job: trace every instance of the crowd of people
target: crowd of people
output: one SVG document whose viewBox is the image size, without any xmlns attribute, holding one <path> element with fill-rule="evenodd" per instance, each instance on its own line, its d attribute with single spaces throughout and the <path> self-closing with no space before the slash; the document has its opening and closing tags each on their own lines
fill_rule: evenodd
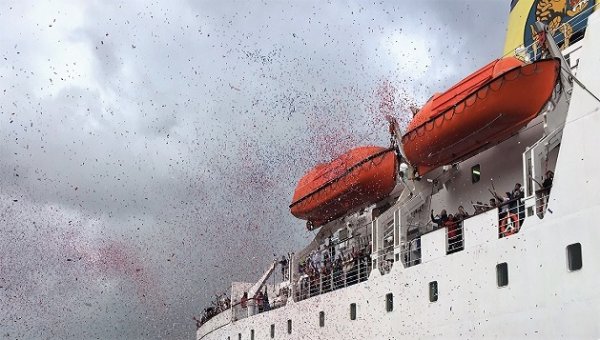
<svg viewBox="0 0 600 340">
<path fill-rule="evenodd" d="M 244 292 L 242 297 L 240 301 L 240 305 L 242 309 L 246 309 L 250 306 L 252 307 L 256 307 L 256 312 L 259 313 L 270 310 L 271 308 L 269 300 L 268 293 L 267 289 L 265 287 L 264 294 L 261 289 L 255 296 L 252 303 L 250 300 L 247 292 Z"/>
<path fill-rule="evenodd" d="M 193 317 L 192 319 L 196 322 L 196 327 L 199 328 L 205 323 L 209 320 L 215 316 L 231 307 L 231 301 L 229 297 L 224 293 L 220 295 L 217 295 L 215 300 L 211 301 L 211 306 L 205 308 L 200 318 Z"/>
<path fill-rule="evenodd" d="M 500 221 L 510 216 L 515 216 L 517 226 L 520 225 L 525 218 L 525 212 L 523 200 L 524 194 L 521 183 L 516 183 L 512 191 L 507 192 L 503 195 L 499 195 L 494 188 L 488 189 L 493 197 L 489 199 L 489 204 L 484 204 L 480 202 L 473 203 L 474 211 L 474 215 L 476 215 L 492 209 L 498 208 Z M 447 228 L 448 238 L 448 253 L 454 252 L 463 249 L 462 221 L 471 216 L 463 206 L 459 206 L 456 214 L 448 214 L 446 209 L 441 210 L 440 214 L 435 216 L 433 209 L 431 212 L 431 221 L 439 228 Z"/>
<path fill-rule="evenodd" d="M 356 242 L 346 254 L 343 250 L 332 246 L 320 251 L 315 251 L 300 260 L 299 267 L 300 278 L 298 283 L 297 298 L 300 300 L 326 292 L 364 281 L 367 279 L 371 264 L 370 257 L 370 242 Z"/>
<path fill-rule="evenodd" d="M 231 299 L 225 293 L 216 296 L 215 300 L 211 302 L 211 306 L 205 308 L 200 318 L 194 317 L 192 318 L 196 323 L 197 328 L 199 328 L 210 319 L 222 312 L 233 308 L 233 319 L 240 319 L 247 316 L 271 310 L 282 306 L 286 304 L 289 293 L 287 286 L 281 287 L 275 297 L 270 301 L 266 285 L 264 291 L 259 290 L 254 297 L 249 297 L 248 292 L 244 292 L 242 296 L 238 299 L 236 298 L 232 306 Z M 287 256 L 282 256 L 278 263 L 281 267 L 282 281 L 288 280 L 289 266 L 289 260 L 290 254 Z"/>
<path fill-rule="evenodd" d="M 263 293 L 261 289 L 253 298 L 249 297 L 248 292 L 244 292 L 240 300 L 233 305 L 234 309 L 233 319 L 238 320 L 244 318 L 250 315 L 253 315 L 265 312 L 284 306 L 287 302 L 289 291 L 288 287 L 281 287 L 274 298 L 270 299 L 267 288 L 266 286 Z"/>
<path fill-rule="evenodd" d="M 439 215 L 434 216 L 434 211 L 431 209 L 431 221 L 439 228 L 447 228 L 448 242 L 448 251 L 449 253 L 463 249 L 462 230 L 462 221 L 470 216 L 470 214 L 466 212 L 463 206 L 459 206 L 457 214 L 447 214 L 446 209 L 441 210 Z"/>
</svg>

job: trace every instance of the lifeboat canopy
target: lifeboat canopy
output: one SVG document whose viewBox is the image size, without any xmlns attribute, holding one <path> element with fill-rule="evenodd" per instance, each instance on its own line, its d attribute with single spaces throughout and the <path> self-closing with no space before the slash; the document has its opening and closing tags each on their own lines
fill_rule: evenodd
<svg viewBox="0 0 600 340">
<path fill-rule="evenodd" d="M 366 205 L 375 203 L 387 197 L 395 187 L 397 159 L 394 149 L 372 146 L 364 146 L 350 150 L 328 163 L 319 164 L 305 174 L 300 180 L 295 190 L 290 208 L 291 212 L 295 217 L 306 220 L 313 227 L 317 227 Z"/>
<path fill-rule="evenodd" d="M 538 115 L 551 97 L 559 76 L 560 64 L 559 59 L 546 59 L 526 64 L 513 56 L 493 61 L 444 92 L 435 94 L 412 119 L 407 128 L 407 132 L 402 137 L 402 144 L 405 156 L 420 176 L 440 166 L 452 164 L 461 161 L 505 140 L 516 133 Z"/>
</svg>

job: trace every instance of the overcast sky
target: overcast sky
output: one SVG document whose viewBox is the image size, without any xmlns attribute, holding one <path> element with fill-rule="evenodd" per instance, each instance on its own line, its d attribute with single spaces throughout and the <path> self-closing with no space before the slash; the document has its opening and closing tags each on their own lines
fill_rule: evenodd
<svg viewBox="0 0 600 340">
<path fill-rule="evenodd" d="M 510 1 L 254 1 L 5 1 L 0 2 L 0 149 L 0 339 L 153 339 L 193 339 L 195 329 L 191 316 L 199 315 L 215 294 L 229 289 L 230 281 L 255 281 L 275 254 L 288 253 L 308 243 L 313 234 L 304 231 L 304 223 L 291 217 L 288 207 L 297 180 L 316 163 L 326 161 L 352 147 L 367 144 L 387 145 L 388 137 L 384 117 L 392 101 L 393 113 L 405 123 L 408 104 L 421 104 L 436 91 L 440 91 L 501 54 Z"/>
</svg>

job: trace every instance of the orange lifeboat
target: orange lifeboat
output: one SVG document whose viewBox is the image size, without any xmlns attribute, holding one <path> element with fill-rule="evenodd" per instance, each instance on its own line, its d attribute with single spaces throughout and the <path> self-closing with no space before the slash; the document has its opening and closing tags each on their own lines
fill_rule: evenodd
<svg viewBox="0 0 600 340">
<path fill-rule="evenodd" d="M 396 155 L 393 149 L 370 146 L 366 146 L 353 149 L 326 164 L 319 164 L 301 178 L 295 190 L 290 208 L 293 215 L 298 218 L 307 220 L 309 226 L 317 227 L 364 205 L 374 203 L 386 197 L 394 189 L 396 182 Z"/>
<path fill-rule="evenodd" d="M 496 60 L 474 73 L 443 93 L 434 95 L 412 119 L 402 139 L 403 150 L 407 159 L 416 169 L 420 176 L 440 166 L 452 164 L 470 157 L 510 137 L 536 117 L 550 98 L 557 82 L 561 63 L 558 59 L 547 59 L 527 64 L 513 57 Z"/>
</svg>

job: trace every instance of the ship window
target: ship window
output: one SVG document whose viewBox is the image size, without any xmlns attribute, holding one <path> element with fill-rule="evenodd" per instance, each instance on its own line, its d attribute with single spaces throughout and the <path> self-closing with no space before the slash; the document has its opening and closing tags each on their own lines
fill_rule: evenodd
<svg viewBox="0 0 600 340">
<path fill-rule="evenodd" d="M 241 340 L 242 338 L 242 337 L 241 333 L 238 333 L 238 340 Z"/>
<path fill-rule="evenodd" d="M 472 182 L 472 183 L 476 183 L 480 181 L 481 173 L 479 163 L 471 168 Z"/>
<path fill-rule="evenodd" d="M 357 315 L 356 308 L 356 303 L 352 303 L 351 305 L 350 303 L 350 319 L 352 320 L 356 320 L 356 313 Z"/>
<path fill-rule="evenodd" d="M 292 332 L 292 320 L 288 320 L 287 323 L 287 330 L 288 334 L 291 334 Z"/>
<path fill-rule="evenodd" d="M 508 285 L 508 268 L 507 263 L 500 263 L 499 265 L 498 263 L 496 267 L 497 271 L 497 283 L 498 287 L 503 287 Z"/>
<path fill-rule="evenodd" d="M 273 324 L 272 323 L 270 332 L 271 334 L 271 338 L 274 338 L 275 336 L 275 325 Z"/>
<path fill-rule="evenodd" d="M 319 314 L 319 325 L 320 327 L 324 327 L 325 323 L 325 314 L 322 310 Z"/>
<path fill-rule="evenodd" d="M 568 267 L 570 271 L 573 271 L 580 270 L 582 267 L 582 260 L 581 245 L 580 243 L 576 243 L 568 246 L 567 245 L 567 249 Z"/>
<path fill-rule="evenodd" d="M 386 293 L 386 311 L 389 312 L 393 311 L 393 295 L 392 293 L 388 293 L 387 295 Z"/>
<path fill-rule="evenodd" d="M 438 285 L 437 281 L 433 281 L 429 283 L 429 298 L 430 302 L 434 302 L 438 301 Z"/>
<path fill-rule="evenodd" d="M 254 332 L 253 328 L 250 332 L 250 339 L 253 340 L 254 340 Z"/>
</svg>

